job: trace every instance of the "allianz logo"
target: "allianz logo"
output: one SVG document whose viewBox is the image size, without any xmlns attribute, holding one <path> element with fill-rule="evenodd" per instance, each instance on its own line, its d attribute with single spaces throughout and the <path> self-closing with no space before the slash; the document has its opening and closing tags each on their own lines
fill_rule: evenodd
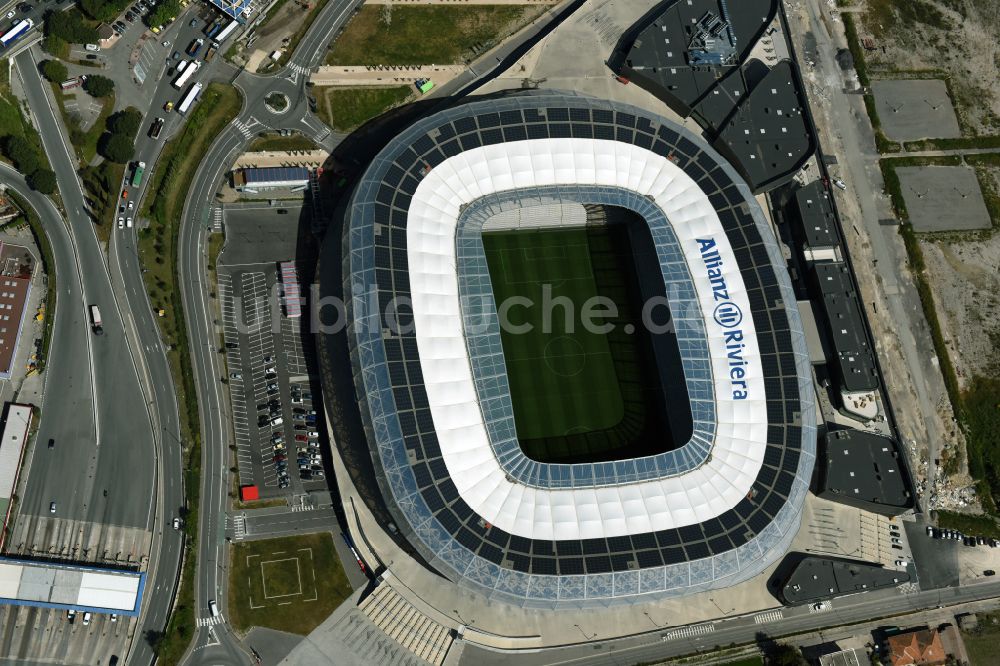
<svg viewBox="0 0 1000 666">
<path fill-rule="evenodd" d="M 727 366 L 733 400 L 746 400 L 749 394 L 746 366 L 750 363 L 742 356 L 745 348 L 744 334 L 740 326 L 743 320 L 742 310 L 731 298 L 723 268 L 723 261 L 715 238 L 695 239 L 698 244 L 715 303 L 712 318 L 720 330 L 727 354 Z"/>
</svg>

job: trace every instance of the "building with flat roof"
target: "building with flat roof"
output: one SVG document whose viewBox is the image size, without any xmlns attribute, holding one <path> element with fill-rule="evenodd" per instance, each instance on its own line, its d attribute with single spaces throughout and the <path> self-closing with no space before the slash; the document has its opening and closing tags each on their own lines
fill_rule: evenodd
<svg viewBox="0 0 1000 666">
<path fill-rule="evenodd" d="M 31 288 L 31 278 L 35 262 L 30 252 L 23 246 L 0 242 L 0 378 L 8 378 L 12 375 L 14 361 L 21 334 L 25 311 Z"/>
<path fill-rule="evenodd" d="M 0 515 L 3 515 L 3 528 L 0 532 L 0 549 L 6 540 L 6 527 L 9 519 L 18 479 L 28 434 L 32 421 L 32 405 L 8 403 L 5 409 L 2 434 L 0 438 Z"/>
<path fill-rule="evenodd" d="M 248 167 L 233 171 L 233 184 L 236 191 L 252 193 L 274 189 L 302 189 L 309 185 L 310 170 L 305 167 Z"/>
<path fill-rule="evenodd" d="M 789 570 L 780 582 L 780 599 L 788 605 L 811 603 L 840 596 L 896 586 L 911 579 L 906 571 L 886 568 L 879 564 L 841 558 L 823 557 L 794 553 L 789 556 Z"/>
<path fill-rule="evenodd" d="M 542 93 L 471 102 L 419 120 L 385 147 L 361 178 L 348 205 L 343 255 L 320 258 L 343 266 L 342 283 L 321 282 L 323 295 L 346 292 L 349 343 L 359 423 L 356 431 L 342 414 L 337 423 L 365 435 L 363 442 L 339 435 L 334 439 L 346 460 L 369 455 L 378 490 L 356 465 L 348 468 L 377 515 L 387 514 L 418 562 L 456 584 L 513 605 L 550 608 L 604 606 L 729 587 L 759 574 L 783 555 L 797 530 L 815 456 L 815 416 L 809 359 L 791 286 L 776 239 L 749 188 L 735 170 L 703 140 L 673 122 L 638 108 L 577 95 Z M 520 208 L 579 204 L 628 211 L 651 236 L 652 264 L 667 294 L 692 418 L 691 434 L 674 449 L 647 456 L 585 461 L 542 462 L 525 454 L 514 415 L 510 373 L 484 241 L 483 227 L 502 212 Z M 327 372 L 346 363 L 336 335 L 322 335 L 319 345 L 327 395 L 339 385 Z M 402 315 L 391 306 L 402 300 L 410 305 Z M 324 253 L 339 251 L 340 245 L 327 240 Z"/>
<path fill-rule="evenodd" d="M 825 316 L 828 339 L 832 347 L 833 364 L 839 386 L 842 393 L 872 392 L 879 387 L 874 355 L 866 337 L 864 319 L 848 266 L 845 262 L 813 263 L 812 273 Z"/>
<path fill-rule="evenodd" d="M 913 506 L 914 500 L 905 465 L 901 459 L 903 454 L 894 440 L 868 432 L 856 430 L 836 430 L 826 433 L 818 460 L 819 470 L 819 488 L 817 494 L 821 497 L 884 515 L 899 515 Z"/>
<path fill-rule="evenodd" d="M 811 253 L 810 258 L 814 260 L 821 259 L 833 260 L 835 256 L 831 251 L 839 245 L 839 239 L 837 231 L 837 221 L 830 200 L 829 193 L 821 181 L 817 180 L 795 191 L 796 208 L 799 216 L 805 251 Z"/>
<path fill-rule="evenodd" d="M 59 564 L 9 558 L 0 558 L 0 604 L 119 614 L 133 616 L 139 616 L 146 574 L 134 571 L 107 569 L 71 564 Z"/>
</svg>

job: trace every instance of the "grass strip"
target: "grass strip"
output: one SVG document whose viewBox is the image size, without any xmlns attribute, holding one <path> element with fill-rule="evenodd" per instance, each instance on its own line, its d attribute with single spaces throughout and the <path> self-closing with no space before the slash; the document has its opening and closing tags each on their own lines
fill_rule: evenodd
<svg viewBox="0 0 1000 666">
<path fill-rule="evenodd" d="M 942 510 L 937 510 L 937 525 L 944 529 L 954 529 L 971 536 L 982 536 L 994 538 L 1000 538 L 1000 525 L 993 517 L 984 515 L 974 515 Z"/>
<path fill-rule="evenodd" d="M 266 627 L 299 635 L 306 635 L 325 620 L 342 601 L 351 595 L 352 589 L 335 550 L 332 533 L 327 532 L 313 534 L 237 543 L 231 547 L 231 568 L 228 619 L 233 627 L 244 633 L 254 626 Z"/>
<path fill-rule="evenodd" d="M 523 5 L 473 6 L 427 6 L 365 5 L 351 20 L 346 29 L 335 41 L 326 59 L 327 65 L 404 65 L 455 64 L 472 55 L 485 52 L 497 44 L 516 27 L 523 25 L 525 17 L 536 15 Z"/>
<path fill-rule="evenodd" d="M 144 278 L 154 309 L 161 310 L 160 322 L 162 334 L 168 350 L 167 356 L 181 406 L 179 414 L 183 441 L 187 442 L 183 456 L 187 508 L 185 515 L 186 548 L 180 583 L 173 611 L 164 634 L 151 640 L 160 664 L 179 664 L 196 630 L 196 607 L 194 589 L 197 563 L 196 554 L 198 538 L 201 454 L 201 444 L 197 396 L 183 316 L 183 304 L 176 269 L 178 261 L 177 242 L 184 203 L 195 173 L 204 155 L 219 133 L 238 115 L 242 100 L 234 87 L 211 83 L 205 90 L 180 136 L 165 145 L 150 190 L 157 195 L 146 202 L 142 212 L 150 221 L 150 227 L 139 233 L 140 256 L 146 270 Z"/>
<path fill-rule="evenodd" d="M 992 149 L 1000 148 L 1000 136 L 975 136 L 969 137 L 926 139 L 904 143 L 905 150 L 913 152 L 920 151 L 947 150 Z"/>
<path fill-rule="evenodd" d="M 45 300 L 46 310 L 41 350 L 36 365 L 39 372 L 44 370 L 50 346 L 57 298 L 57 281 L 56 266 L 50 242 L 39 217 L 37 213 L 31 205 L 15 191 L 8 189 L 5 194 L 22 212 L 41 254 L 42 265 L 47 277 L 47 286 Z"/>
<path fill-rule="evenodd" d="M 413 94 L 415 89 L 408 85 L 389 88 L 350 88 L 318 87 L 313 89 L 317 98 L 319 115 L 322 120 L 333 129 L 346 132 L 355 129 L 368 121 L 405 102 Z"/>
<path fill-rule="evenodd" d="M 279 151 L 310 151 L 315 150 L 319 147 L 308 137 L 298 134 L 290 136 L 269 135 L 255 139 L 248 148 L 246 152 Z"/>
</svg>

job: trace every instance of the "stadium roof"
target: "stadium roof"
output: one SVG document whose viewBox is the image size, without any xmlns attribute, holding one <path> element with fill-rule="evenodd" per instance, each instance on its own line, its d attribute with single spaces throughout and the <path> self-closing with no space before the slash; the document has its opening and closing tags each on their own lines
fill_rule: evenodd
<svg viewBox="0 0 1000 666">
<path fill-rule="evenodd" d="M 89 567 L 0 558 L 0 604 L 21 605 L 40 607 L 72 609 L 83 611 L 117 613 L 125 615 L 139 615 L 146 574 L 121 570 L 100 569 Z"/>
<path fill-rule="evenodd" d="M 402 531 L 434 567 L 452 579 L 520 604 L 577 605 L 630 600 L 642 594 L 672 595 L 731 585 L 759 573 L 783 553 L 796 530 L 815 455 L 815 426 L 808 358 L 791 289 L 775 240 L 749 190 L 729 165 L 695 136 L 664 119 L 632 107 L 575 96 L 543 94 L 476 102 L 428 117 L 407 130 L 376 157 L 351 200 L 348 265 L 349 319 L 358 392 L 382 492 Z M 464 321 L 496 321 L 491 299 L 465 298 L 490 293 L 489 280 L 483 280 L 481 226 L 498 211 L 539 201 L 611 204 L 635 210 L 650 225 L 676 326 L 696 429 L 690 443 L 661 456 L 605 463 L 545 464 L 528 460 L 518 448 L 497 328 L 468 332 Z M 412 320 L 390 322 L 391 302 L 398 297 L 412 298 Z"/>
</svg>

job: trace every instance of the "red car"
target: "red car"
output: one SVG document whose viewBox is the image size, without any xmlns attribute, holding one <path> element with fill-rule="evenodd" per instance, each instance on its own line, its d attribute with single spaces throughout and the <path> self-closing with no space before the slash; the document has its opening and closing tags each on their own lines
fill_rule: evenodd
<svg viewBox="0 0 1000 666">
<path fill-rule="evenodd" d="M 304 442 L 308 441 L 308 437 L 304 435 L 295 435 L 295 441 Z"/>
</svg>

